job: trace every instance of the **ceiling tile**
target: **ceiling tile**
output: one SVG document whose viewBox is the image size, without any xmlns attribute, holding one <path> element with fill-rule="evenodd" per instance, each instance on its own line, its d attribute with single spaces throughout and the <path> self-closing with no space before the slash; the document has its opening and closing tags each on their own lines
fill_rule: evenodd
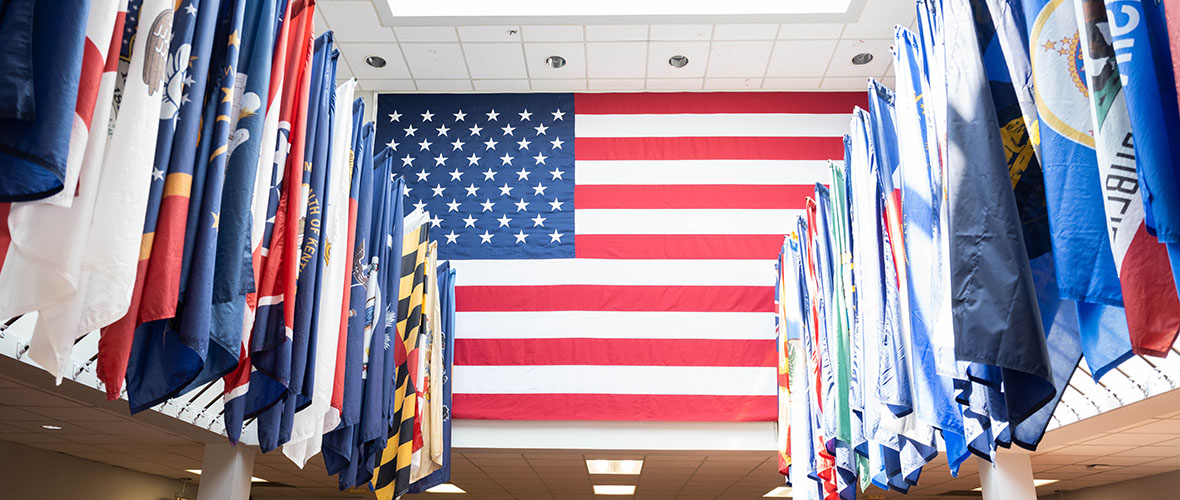
<svg viewBox="0 0 1180 500">
<path fill-rule="evenodd" d="M 516 79 L 514 80 L 474 80 L 474 89 L 478 91 L 530 91 L 529 80 Z"/>
<path fill-rule="evenodd" d="M 324 19 L 323 14 L 320 10 L 317 10 L 313 18 L 313 28 L 315 31 L 315 33 L 323 33 L 331 29 L 328 24 Z"/>
<path fill-rule="evenodd" d="M 402 43 L 401 46 L 410 70 L 415 79 L 428 78 L 468 78 L 468 74 L 460 44 L 412 44 Z"/>
<path fill-rule="evenodd" d="M 778 32 L 778 39 L 808 40 L 815 39 L 839 39 L 846 25 L 839 23 L 808 23 L 804 24 L 792 23 L 782 24 Z"/>
<path fill-rule="evenodd" d="M 767 77 L 819 77 L 824 75 L 831 57 L 837 45 L 837 41 L 831 40 L 810 40 L 808 41 L 779 41 L 775 44 L 766 73 Z"/>
<path fill-rule="evenodd" d="M 647 81 L 647 88 L 654 90 L 678 90 L 683 91 L 700 90 L 703 85 L 703 78 L 659 78 L 653 79 L 649 78 Z"/>
<path fill-rule="evenodd" d="M 707 90 L 727 90 L 727 88 L 758 88 L 762 86 L 762 78 L 706 78 L 704 81 L 704 87 Z M 741 467 L 742 471 L 749 471 L 749 467 Z"/>
<path fill-rule="evenodd" d="M 529 73 L 532 78 L 541 78 L 545 79 L 558 78 L 585 78 L 586 74 L 584 43 L 525 43 L 525 52 Z M 560 68 L 549 68 L 545 62 L 546 58 L 553 55 L 562 56 L 566 61 L 566 65 Z"/>
<path fill-rule="evenodd" d="M 341 57 L 338 59 L 336 71 L 337 71 L 336 76 L 338 83 L 354 77 L 354 74 L 351 69 L 351 67 L 342 51 Z"/>
<path fill-rule="evenodd" d="M 446 42 L 459 41 L 454 26 L 399 26 L 394 28 L 398 40 L 402 42 Z"/>
<path fill-rule="evenodd" d="M 766 90 L 780 90 L 784 91 L 807 90 L 814 90 L 819 88 L 822 81 L 821 77 L 780 78 L 768 78 L 763 78 L 762 88 Z"/>
<path fill-rule="evenodd" d="M 467 64 L 471 78 L 482 79 L 513 78 L 528 78 L 522 47 L 520 43 L 468 43 L 463 45 L 463 51 L 466 57 Z"/>
<path fill-rule="evenodd" d="M 650 40 L 657 41 L 708 40 L 712 38 L 712 25 L 704 24 L 706 25 L 652 25 L 650 32 Z"/>
<path fill-rule="evenodd" d="M 371 79 L 367 79 L 359 82 L 359 86 L 363 91 L 384 92 L 393 92 L 412 91 L 416 90 L 413 80 L 393 80 Z"/>
<path fill-rule="evenodd" d="M 645 88 L 645 79 L 592 79 L 589 80 L 589 89 L 594 90 L 641 90 Z"/>
<path fill-rule="evenodd" d="M 649 25 L 586 25 L 585 37 L 587 41 L 648 41 Z"/>
<path fill-rule="evenodd" d="M 339 42 L 391 42 L 396 41 L 393 31 L 388 27 L 382 25 L 372 3 L 367 1 L 340 1 L 323 4 L 325 8 L 317 9 L 316 14 L 323 16 L 328 25 L 335 27 L 335 39 Z"/>
<path fill-rule="evenodd" d="M 825 76 L 875 76 L 883 74 L 892 59 L 889 47 L 893 44 L 893 39 L 877 39 L 855 40 L 844 39 L 839 41 L 831 58 L 831 62 Z M 862 53 L 868 53 L 873 55 L 873 59 L 868 63 L 860 66 L 852 64 L 851 59 L 856 55 Z"/>
<path fill-rule="evenodd" d="M 643 78 L 646 74 L 647 50 L 647 42 L 599 42 L 587 44 L 586 50 L 587 58 L 587 76 L 591 78 Z"/>
<path fill-rule="evenodd" d="M 523 26 L 524 41 L 535 42 L 551 42 L 584 41 L 584 27 L 580 25 L 536 25 L 532 26 Z"/>
<path fill-rule="evenodd" d="M 769 41 L 724 41 L 720 42 L 713 42 L 706 77 L 756 77 L 760 79 L 765 74 L 768 62 L 774 43 Z"/>
<path fill-rule="evenodd" d="M 505 26 L 458 26 L 458 32 L 460 40 L 464 42 L 506 42 L 510 41 L 517 42 L 521 41 L 520 26 L 503 25 Z"/>
<path fill-rule="evenodd" d="M 398 44 L 386 43 L 340 43 L 339 47 L 345 59 L 349 61 L 354 61 L 358 64 L 349 64 L 350 72 L 359 79 L 392 79 L 409 78 L 410 74 Z M 381 68 L 375 68 L 365 63 L 365 57 L 375 55 L 384 58 L 387 64 Z M 404 44 L 407 46 L 423 47 L 421 45 Z"/>
<path fill-rule="evenodd" d="M 583 90 L 587 88 L 586 79 L 534 79 L 532 82 L 532 90 Z"/>
<path fill-rule="evenodd" d="M 842 36 L 846 38 L 892 38 L 895 25 L 908 26 L 915 20 L 916 16 L 915 4 L 913 0 L 874 0 L 866 2 L 858 21 L 847 25 Z"/>
<path fill-rule="evenodd" d="M 700 77 L 704 75 L 708 60 L 709 42 L 650 42 L 649 47 L 649 54 L 647 74 L 648 78 L 673 78 Z M 675 55 L 685 55 L 689 60 L 688 64 L 681 68 L 676 68 L 668 64 L 668 60 Z"/>
<path fill-rule="evenodd" d="M 821 90 L 867 91 L 868 77 L 825 77 L 821 85 Z"/>
<path fill-rule="evenodd" d="M 774 39 L 779 28 L 777 24 L 719 24 L 714 27 L 712 38 L 714 40 L 763 40 Z"/>
</svg>

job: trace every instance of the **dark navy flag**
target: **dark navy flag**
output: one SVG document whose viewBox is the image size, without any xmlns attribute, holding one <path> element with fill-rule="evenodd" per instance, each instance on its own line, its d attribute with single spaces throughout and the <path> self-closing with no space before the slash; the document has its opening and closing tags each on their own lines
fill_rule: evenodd
<svg viewBox="0 0 1180 500">
<path fill-rule="evenodd" d="M 6 3 L 0 39 L 6 50 L 0 51 L 0 59 L 7 75 L 0 83 L 0 95 L 15 99 L 5 101 L 5 106 L 15 106 L 16 110 L 8 110 L 0 120 L 0 202 L 24 201 L 44 198 L 62 190 L 79 83 L 90 0 L 14 0 Z"/>
<path fill-rule="evenodd" d="M 341 422 L 338 428 L 324 435 L 322 451 L 326 468 L 329 474 L 340 474 L 347 469 L 355 447 L 354 436 L 358 430 L 357 425 L 360 421 L 364 380 L 361 366 L 366 363 L 363 350 L 367 319 L 366 312 L 366 302 L 368 295 L 370 263 L 373 255 L 370 231 L 372 225 L 373 175 L 373 156 L 371 155 L 375 125 L 371 122 L 354 128 L 357 132 L 352 145 L 354 166 L 353 170 L 351 196 L 356 202 L 356 215 L 347 324 L 347 343 L 345 349 L 345 365 Z M 358 98 L 354 107 L 356 121 L 363 118 L 363 101 Z M 347 485 L 343 474 L 341 480 L 341 490 L 357 485 L 349 477 Z"/>
<path fill-rule="evenodd" d="M 217 79 L 205 96 L 205 108 L 195 162 L 193 189 L 185 235 L 185 252 L 181 263 L 180 299 L 175 321 L 163 321 L 151 326 L 159 334 L 149 333 L 164 351 L 154 356 L 136 357 L 131 362 L 145 361 L 141 375 L 128 383 L 128 397 L 132 412 L 141 411 L 183 392 L 200 373 L 208 350 L 213 267 L 219 222 L 220 203 L 225 171 L 225 158 L 230 130 L 230 117 L 233 95 L 233 77 L 237 63 L 240 42 L 239 38 L 244 12 L 244 1 L 221 5 L 214 45 L 212 75 Z"/>
<path fill-rule="evenodd" d="M 217 244 L 211 314 L 211 341 L 204 371 L 194 383 L 199 384 L 227 374 L 238 365 L 242 344 L 242 324 L 245 316 L 246 294 L 254 290 L 252 263 L 251 234 L 253 216 L 251 211 L 266 107 L 264 102 L 268 93 L 273 58 L 276 0 L 248 2 L 241 35 L 240 60 L 234 80 L 234 103 L 231 112 L 231 133 L 228 146 L 228 161 L 220 211 L 220 230 Z"/>
</svg>

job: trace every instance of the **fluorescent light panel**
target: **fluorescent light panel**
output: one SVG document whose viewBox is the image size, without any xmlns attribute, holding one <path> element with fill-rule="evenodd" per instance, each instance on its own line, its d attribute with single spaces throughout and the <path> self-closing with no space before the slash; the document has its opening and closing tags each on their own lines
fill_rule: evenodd
<svg viewBox="0 0 1180 500">
<path fill-rule="evenodd" d="M 593 485 L 593 490 L 596 495 L 634 495 L 635 485 Z"/>
<path fill-rule="evenodd" d="M 253 483 L 265 483 L 270 481 L 258 477 L 252 476 L 250 481 Z M 199 469 L 186 469 L 186 473 L 187 472 L 197 475 L 201 475 L 203 470 Z"/>
<path fill-rule="evenodd" d="M 782 15 L 817 14 L 840 14 L 848 12 L 850 0 L 828 0 L 820 2 L 805 0 L 732 0 L 725 2 L 685 2 L 674 0 L 650 0 L 643 2 L 635 2 L 628 0 L 601 0 L 593 2 L 554 2 L 547 0 L 502 0 L 494 3 L 481 0 L 455 0 L 444 2 L 396 2 L 392 0 L 386 0 L 390 13 L 400 17 L 470 17 L 493 16 L 564 16 L 713 15 L 774 14 Z"/>
<path fill-rule="evenodd" d="M 585 460 L 589 474 L 609 474 L 632 475 L 640 475 L 644 460 Z"/>
<path fill-rule="evenodd" d="M 792 498 L 792 488 L 785 486 L 781 486 L 775 488 L 771 490 L 767 493 L 763 495 L 763 497 L 774 498 Z"/>
<path fill-rule="evenodd" d="M 453 484 L 449 483 L 444 483 L 433 487 L 426 490 L 426 492 L 431 493 L 460 493 L 458 494 L 466 493 L 466 491 Z"/>
<path fill-rule="evenodd" d="M 1033 479 L 1034 488 L 1059 482 L 1059 480 L 1055 479 Z M 983 491 L 983 487 L 977 487 L 971 491 Z"/>
</svg>

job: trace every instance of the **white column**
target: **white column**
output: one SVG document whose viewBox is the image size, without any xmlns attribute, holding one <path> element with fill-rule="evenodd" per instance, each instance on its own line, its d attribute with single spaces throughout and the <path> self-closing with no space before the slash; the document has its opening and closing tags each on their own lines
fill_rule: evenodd
<svg viewBox="0 0 1180 500">
<path fill-rule="evenodd" d="M 249 500 L 254 459 L 254 449 L 245 445 L 234 446 L 227 443 L 207 443 L 205 450 L 197 500 Z"/>
<path fill-rule="evenodd" d="M 979 474 L 984 500 L 1037 500 L 1031 463 L 1031 454 L 1020 450 L 1007 450 L 1001 449 L 997 451 L 994 464 L 978 458 Z"/>
</svg>

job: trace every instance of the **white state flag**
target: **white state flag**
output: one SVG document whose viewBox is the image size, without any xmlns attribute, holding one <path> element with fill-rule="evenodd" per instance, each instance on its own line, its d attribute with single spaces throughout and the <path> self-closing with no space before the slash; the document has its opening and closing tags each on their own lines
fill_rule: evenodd
<svg viewBox="0 0 1180 500">
<path fill-rule="evenodd" d="M 330 192 L 325 210 L 325 244 L 323 254 L 325 264 L 320 278 L 322 282 L 317 331 L 315 370 L 312 400 L 309 407 L 296 413 L 290 440 L 282 448 L 283 453 L 302 469 L 309 459 L 320 452 L 323 433 L 335 428 L 340 420 L 340 414 L 331 404 L 336 367 L 345 278 L 352 274 L 344 268 L 347 245 L 352 163 L 350 159 L 354 116 L 352 103 L 357 81 L 351 79 L 335 89 L 335 115 L 331 133 L 331 156 L 329 160 L 328 183 Z"/>
<path fill-rule="evenodd" d="M 86 283 L 86 270 L 83 265 L 94 207 L 98 194 L 108 130 L 106 124 L 110 117 L 116 77 L 113 65 L 105 64 L 100 77 L 90 128 L 79 129 L 79 119 L 76 115 L 67 162 L 68 168 L 76 168 L 73 174 L 67 174 L 66 186 L 77 183 L 69 205 L 46 203 L 13 203 L 8 222 L 12 239 L 4 266 L 0 273 L 0 317 L 8 318 L 40 310 L 30 350 L 32 359 L 54 375 L 59 383 L 69 367 L 67 363 L 78 331 L 75 326 L 81 308 L 72 302 Z M 94 44 L 104 64 L 108 57 L 117 60 L 118 52 L 108 54 L 113 36 L 121 39 L 122 33 L 113 33 L 116 12 L 126 10 L 127 0 L 95 4 L 89 13 L 86 44 Z M 88 134 L 86 140 L 75 138 L 80 133 Z M 45 331 L 51 332 L 52 338 L 46 338 Z M 102 25 L 106 26 L 104 39 Z"/>
</svg>

